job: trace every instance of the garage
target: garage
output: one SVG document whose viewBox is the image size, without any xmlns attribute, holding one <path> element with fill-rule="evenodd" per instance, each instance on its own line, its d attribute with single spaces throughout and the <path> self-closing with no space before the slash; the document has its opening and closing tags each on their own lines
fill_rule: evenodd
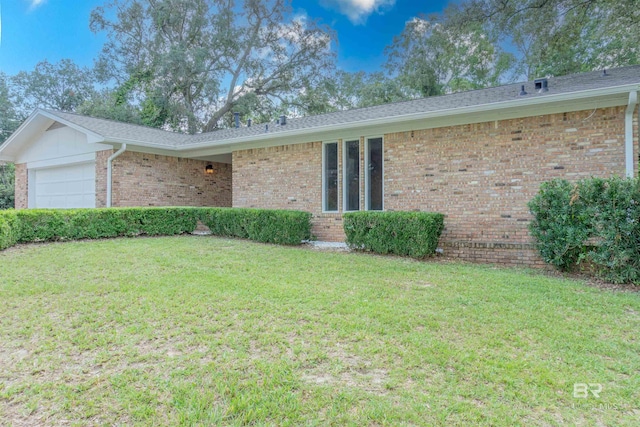
<svg viewBox="0 0 640 427">
<path fill-rule="evenodd" d="M 30 170 L 30 190 L 33 191 L 29 207 L 38 208 L 95 208 L 96 195 L 95 186 L 95 161 L 76 164 Z"/>
</svg>

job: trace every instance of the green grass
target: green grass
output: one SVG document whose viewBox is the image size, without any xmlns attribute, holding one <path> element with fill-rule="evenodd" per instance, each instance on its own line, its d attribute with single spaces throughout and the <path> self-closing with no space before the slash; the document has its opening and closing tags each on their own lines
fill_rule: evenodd
<svg viewBox="0 0 640 427">
<path fill-rule="evenodd" d="M 420 262 L 405 259 L 272 246 L 208 237 L 172 237 L 89 241 L 16 247 L 0 254 L 0 425 L 337 425 L 636 425 L 640 416 L 640 293 L 599 290 L 577 281 L 549 277 L 536 272 L 452 263 Z M 574 383 L 601 383 L 600 397 L 574 398 Z"/>
</svg>

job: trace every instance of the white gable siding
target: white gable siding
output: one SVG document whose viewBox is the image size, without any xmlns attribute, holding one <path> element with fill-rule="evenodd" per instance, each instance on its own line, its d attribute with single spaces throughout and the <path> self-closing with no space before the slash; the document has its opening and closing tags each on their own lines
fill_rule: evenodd
<svg viewBox="0 0 640 427">
<path fill-rule="evenodd" d="M 95 152 L 113 148 L 109 145 L 91 143 L 87 143 L 87 139 L 86 135 L 67 126 L 46 131 L 32 143 L 26 146 L 16 157 L 16 163 L 26 163 L 28 168 L 31 169 L 91 161 L 95 159 Z"/>
</svg>

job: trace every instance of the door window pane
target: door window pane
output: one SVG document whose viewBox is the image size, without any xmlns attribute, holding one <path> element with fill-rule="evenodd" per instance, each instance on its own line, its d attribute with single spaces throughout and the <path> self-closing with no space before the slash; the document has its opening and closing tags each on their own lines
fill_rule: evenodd
<svg viewBox="0 0 640 427">
<path fill-rule="evenodd" d="M 367 144 L 367 153 L 366 157 L 367 161 L 367 177 L 366 181 L 367 207 L 368 210 L 383 210 L 383 139 L 380 137 L 368 139 Z"/>
<path fill-rule="evenodd" d="M 359 210 L 360 194 L 360 162 L 359 141 L 357 140 L 345 142 L 344 171 L 344 194 L 344 211 L 355 211 Z"/>
<path fill-rule="evenodd" d="M 324 178 L 323 211 L 338 211 L 338 143 L 328 143 L 324 145 L 324 163 L 323 174 Z"/>
</svg>

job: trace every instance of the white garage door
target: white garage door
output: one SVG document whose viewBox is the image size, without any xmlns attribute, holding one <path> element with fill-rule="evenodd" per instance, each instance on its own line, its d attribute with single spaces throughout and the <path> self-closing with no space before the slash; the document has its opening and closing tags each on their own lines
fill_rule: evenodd
<svg viewBox="0 0 640 427">
<path fill-rule="evenodd" d="M 95 162 L 62 166 L 58 167 L 34 170 L 34 179 L 35 183 L 34 200 L 36 208 L 84 208 L 95 207 Z"/>
</svg>

